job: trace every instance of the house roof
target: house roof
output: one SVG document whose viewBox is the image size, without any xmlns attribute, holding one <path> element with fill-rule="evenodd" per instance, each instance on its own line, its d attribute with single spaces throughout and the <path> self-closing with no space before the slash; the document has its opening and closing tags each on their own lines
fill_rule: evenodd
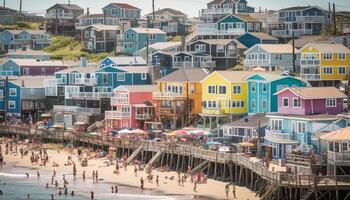
<svg viewBox="0 0 350 200">
<path fill-rule="evenodd" d="M 91 14 L 87 15 L 82 15 L 77 18 L 82 19 L 98 18 L 102 18 L 106 17 L 107 18 L 116 18 L 115 16 L 108 14 Z"/>
<path fill-rule="evenodd" d="M 350 139 L 350 127 L 346 127 L 332 132 L 330 132 L 320 137 L 322 139 L 330 141 L 349 141 Z"/>
<path fill-rule="evenodd" d="M 234 39 L 235 43 L 237 44 L 237 48 L 240 49 L 246 49 L 248 48 L 236 39 Z"/>
<path fill-rule="evenodd" d="M 115 63 L 119 66 L 139 65 L 147 65 L 146 60 L 139 56 L 119 56 L 117 57 L 108 57 L 105 59 L 109 59 L 114 63 Z"/>
<path fill-rule="evenodd" d="M 293 93 L 301 98 L 306 99 L 319 99 L 338 98 L 346 98 L 347 96 L 341 92 L 341 91 L 334 87 L 293 87 L 289 88 L 286 88 L 274 94 L 279 94 L 287 90 L 291 91 Z"/>
<path fill-rule="evenodd" d="M 127 66 L 125 67 L 117 67 L 117 69 L 131 73 L 149 73 L 150 67 L 148 66 Z"/>
<path fill-rule="evenodd" d="M 271 117 L 286 118 L 291 118 L 304 120 L 311 121 L 326 121 L 337 120 L 339 117 L 335 115 L 322 114 L 308 115 L 298 115 L 294 114 L 276 113 L 267 113 L 266 116 L 268 117 L 273 116 Z"/>
<path fill-rule="evenodd" d="M 339 11 L 341 12 L 336 12 L 336 16 L 339 15 L 346 17 L 350 17 L 350 12 L 348 11 Z"/>
<path fill-rule="evenodd" d="M 182 12 L 181 11 L 170 8 L 162 8 L 164 9 L 160 9 L 154 12 L 155 15 L 161 15 L 167 12 L 173 15 L 180 16 L 188 16 Z M 149 16 L 153 15 L 153 12 L 148 14 L 145 16 Z"/>
<path fill-rule="evenodd" d="M 250 115 L 246 117 L 230 123 L 222 125 L 222 126 L 231 127 L 252 128 L 258 128 L 260 123 L 260 127 L 263 127 L 268 125 L 268 119 L 264 113 L 257 113 L 259 114 Z"/>
<path fill-rule="evenodd" d="M 165 32 L 159 29 L 155 28 L 129 28 L 132 30 L 136 32 L 136 33 L 140 33 L 155 34 L 166 34 Z"/>
<path fill-rule="evenodd" d="M 21 87 L 24 85 L 24 88 L 44 88 L 44 79 L 55 78 L 52 76 L 18 76 L 11 80 L 9 78 L 9 82 L 10 82 Z"/>
<path fill-rule="evenodd" d="M 16 12 L 18 11 L 7 7 L 0 6 L 0 11 L 8 10 L 11 11 Z"/>
<path fill-rule="evenodd" d="M 282 79 L 288 77 L 295 78 L 293 79 L 298 79 L 298 78 L 290 76 L 284 75 L 280 74 L 282 73 L 265 72 L 254 72 L 256 73 L 247 78 L 250 78 L 251 76 L 258 75 L 264 78 L 266 81 L 271 82 Z"/>
<path fill-rule="evenodd" d="M 264 50 L 269 53 L 293 53 L 293 47 L 292 45 L 288 44 L 256 44 L 245 52 L 245 54 L 249 52 L 255 48 L 260 48 Z M 297 49 L 295 49 L 294 48 L 295 52 L 297 52 Z"/>
<path fill-rule="evenodd" d="M 262 23 L 257 19 L 252 17 L 246 14 L 234 14 L 233 16 L 237 17 L 244 21 L 249 22 L 257 22 Z"/>
<path fill-rule="evenodd" d="M 290 7 L 282 9 L 279 11 L 283 11 L 296 10 L 303 10 L 314 7 L 315 6 L 293 6 L 295 7 Z"/>
<path fill-rule="evenodd" d="M 112 5 L 123 9 L 135 9 L 140 10 L 140 9 L 136 7 L 126 3 L 112 3 L 108 5 Z"/>
<path fill-rule="evenodd" d="M 220 75 L 225 79 L 230 82 L 235 83 L 242 83 L 246 82 L 246 79 L 253 74 L 257 73 L 253 71 L 216 71 L 213 73 L 218 73 Z"/>
<path fill-rule="evenodd" d="M 196 69 L 179 69 L 173 72 L 168 75 L 157 80 L 156 82 L 199 82 L 206 78 L 209 73 L 206 69 L 194 68 Z"/>
<path fill-rule="evenodd" d="M 103 30 L 110 31 L 115 31 L 120 29 L 120 26 L 116 25 L 108 25 L 98 24 L 94 24 L 96 25 L 91 25 L 87 27 L 86 26 L 86 30 L 88 28 L 92 28 L 96 30 L 97 31 L 105 31 Z"/>
<path fill-rule="evenodd" d="M 86 74 L 87 73 L 92 73 L 100 68 L 97 67 L 72 67 L 70 68 L 56 72 L 59 73 L 70 73 L 76 71 L 80 73 Z"/>
<path fill-rule="evenodd" d="M 56 6 L 56 5 L 61 7 L 67 10 L 85 10 L 79 6 L 75 4 L 55 4 L 55 5 L 49 8 L 48 10 L 49 10 L 55 6 Z"/>
<path fill-rule="evenodd" d="M 124 85 L 123 86 L 119 86 L 113 90 L 115 91 L 126 90 L 131 93 L 134 92 L 134 93 L 138 93 L 155 92 L 157 89 L 157 85 Z"/>
<path fill-rule="evenodd" d="M 14 62 L 20 66 L 38 66 L 36 67 L 45 66 L 57 66 L 55 67 L 64 66 L 68 66 L 68 65 L 61 61 L 41 61 L 34 59 L 8 59 Z"/>
<path fill-rule="evenodd" d="M 212 44 L 222 45 L 226 45 L 231 42 L 234 41 L 232 42 L 236 42 L 232 39 L 208 39 L 204 40 L 199 40 L 197 41 L 202 41 L 208 44 L 214 45 Z M 196 40 L 195 42 L 197 42 Z"/>
<path fill-rule="evenodd" d="M 158 51 L 167 50 L 165 49 L 176 47 L 181 46 L 181 42 L 159 42 L 149 45 L 150 50 L 151 49 L 154 49 Z M 140 49 L 138 52 L 146 50 L 147 47 L 143 47 L 145 48 Z"/>
<path fill-rule="evenodd" d="M 295 47 L 299 49 L 300 48 L 304 47 L 306 44 L 311 43 L 321 43 L 328 44 L 332 43 L 332 42 L 334 38 L 332 37 L 321 35 L 304 35 L 294 41 Z M 292 40 L 288 42 L 290 43 L 288 44 L 292 44 Z"/>
<path fill-rule="evenodd" d="M 48 33 L 44 30 L 5 30 L 13 34 L 19 34 L 23 32 L 26 32 L 30 34 L 44 34 Z"/>
<path fill-rule="evenodd" d="M 321 53 L 350 53 L 350 49 L 349 49 L 345 46 L 342 44 L 325 44 L 315 43 L 311 43 L 306 45 L 299 51 L 305 50 L 303 49 L 310 47 L 314 48 Z"/>
<path fill-rule="evenodd" d="M 7 56 L 12 55 L 25 55 L 23 54 L 28 55 L 50 55 L 52 54 L 39 50 L 17 50 L 15 51 L 11 51 L 6 54 Z"/>
<path fill-rule="evenodd" d="M 249 32 L 246 34 L 250 34 L 262 40 L 278 40 L 278 39 L 268 34 L 261 32 Z"/>
<path fill-rule="evenodd" d="M 206 4 L 210 5 L 215 4 L 220 4 L 226 0 L 212 0 L 214 1 L 210 1 L 210 2 Z M 240 0 L 232 0 L 232 2 L 237 2 Z"/>
</svg>

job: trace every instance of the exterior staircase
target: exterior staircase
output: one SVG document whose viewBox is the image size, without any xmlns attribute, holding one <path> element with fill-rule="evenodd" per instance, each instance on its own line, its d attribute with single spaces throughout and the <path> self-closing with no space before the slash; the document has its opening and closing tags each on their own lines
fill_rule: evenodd
<svg viewBox="0 0 350 200">
<path fill-rule="evenodd" d="M 159 150 L 151 159 L 148 163 L 149 166 L 151 166 L 160 158 L 164 151 L 165 150 Z"/>
<path fill-rule="evenodd" d="M 192 170 L 192 174 L 196 174 L 197 172 L 201 172 L 205 170 L 208 166 L 209 165 L 209 161 L 205 160 L 207 161 L 202 162 L 201 164 L 197 166 Z"/>
<path fill-rule="evenodd" d="M 87 132 L 92 132 L 96 131 L 99 127 L 103 126 L 105 122 L 105 119 L 101 121 L 97 121 L 91 125 L 87 128 Z"/>
<path fill-rule="evenodd" d="M 270 185 L 263 194 L 260 199 L 265 200 L 270 200 L 274 199 L 275 192 L 276 192 L 280 189 L 278 185 L 274 184 L 272 185 Z"/>
<path fill-rule="evenodd" d="M 139 147 L 135 150 L 127 160 L 126 163 L 129 164 L 132 162 L 143 149 L 143 144 L 141 143 Z"/>
<path fill-rule="evenodd" d="M 303 195 L 302 194 L 301 200 L 307 200 L 311 199 L 314 193 L 314 190 L 312 189 L 307 190 Z"/>
<path fill-rule="evenodd" d="M 192 41 L 197 35 L 197 31 L 195 31 L 193 32 L 187 36 L 185 40 L 187 44 L 188 43 L 192 42 Z"/>
</svg>

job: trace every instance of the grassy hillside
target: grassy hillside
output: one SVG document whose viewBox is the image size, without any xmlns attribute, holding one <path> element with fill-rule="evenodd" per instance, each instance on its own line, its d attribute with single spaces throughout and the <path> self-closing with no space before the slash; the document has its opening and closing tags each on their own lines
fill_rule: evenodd
<svg viewBox="0 0 350 200">
<path fill-rule="evenodd" d="M 13 30 L 22 30 L 26 29 L 35 30 L 39 29 L 41 25 L 40 23 L 36 23 L 22 22 L 18 22 L 17 24 L 13 25 L 4 25 L 0 24 L 0 29 Z"/>
<path fill-rule="evenodd" d="M 86 52 L 81 50 L 81 44 L 72 37 L 62 36 L 57 36 L 53 38 L 52 39 L 52 43 L 46 48 L 43 50 L 45 51 L 52 54 L 51 57 L 53 59 L 74 60 L 78 60 L 83 56 L 88 58 L 90 62 L 95 62 L 99 61 L 105 57 L 110 56 L 113 54 L 111 53 L 102 53 L 94 54 Z"/>
</svg>

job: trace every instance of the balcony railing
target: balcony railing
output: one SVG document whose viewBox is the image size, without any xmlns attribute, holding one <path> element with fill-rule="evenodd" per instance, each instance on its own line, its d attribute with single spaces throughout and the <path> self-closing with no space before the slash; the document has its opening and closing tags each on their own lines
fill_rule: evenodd
<svg viewBox="0 0 350 200">
<path fill-rule="evenodd" d="M 335 164 L 339 163 L 343 164 L 345 163 L 349 164 L 350 162 L 350 152 L 338 152 L 328 151 L 327 158 L 328 156 L 328 162 L 331 164 Z"/>
<path fill-rule="evenodd" d="M 183 61 L 185 62 L 174 62 L 173 64 L 173 68 L 193 68 L 193 62 L 187 61 Z"/>
<path fill-rule="evenodd" d="M 76 78 L 75 80 L 75 84 L 79 85 L 83 85 L 92 86 L 97 85 L 97 78 Z"/>
<path fill-rule="evenodd" d="M 309 22 L 324 22 L 326 19 L 326 17 L 324 16 L 296 16 L 296 21 Z"/>
<path fill-rule="evenodd" d="M 212 68 L 216 67 L 216 62 L 214 61 L 206 61 L 194 62 L 190 62 L 184 61 L 186 62 L 174 62 L 173 65 L 174 68 Z"/>
<path fill-rule="evenodd" d="M 312 29 L 293 29 L 291 30 L 272 30 L 272 36 L 277 37 L 291 37 L 293 36 L 293 32 L 294 32 L 294 36 L 297 37 L 301 36 L 302 35 L 311 35 L 312 33 Z"/>
<path fill-rule="evenodd" d="M 112 97 L 111 98 L 111 105 L 127 105 L 129 104 L 129 100 L 128 98 Z"/>
<path fill-rule="evenodd" d="M 214 109 L 206 108 L 202 108 L 202 114 L 213 115 L 225 115 L 225 111 L 223 109 L 215 108 L 217 109 L 213 108 Z"/>
<path fill-rule="evenodd" d="M 245 65 L 269 65 L 270 63 L 270 59 L 245 59 L 244 62 Z"/>
<path fill-rule="evenodd" d="M 152 119 L 154 115 L 153 114 L 141 113 L 136 113 L 135 118 L 138 120 L 151 120 Z"/>
<path fill-rule="evenodd" d="M 320 74 L 302 74 L 300 75 L 302 79 L 307 80 L 312 80 L 310 81 L 315 80 L 320 80 Z"/>
<path fill-rule="evenodd" d="M 232 14 L 233 12 L 233 8 L 213 8 L 211 9 L 203 9 L 200 11 L 200 15 L 204 15 L 217 14 Z"/>
<path fill-rule="evenodd" d="M 57 18 L 60 19 L 73 19 L 74 15 L 73 17 L 73 13 L 57 13 Z M 45 15 L 45 19 L 56 19 L 56 13 L 48 13 L 46 14 Z"/>
<path fill-rule="evenodd" d="M 114 111 L 105 111 L 105 118 L 108 119 L 117 119 L 130 118 L 130 112 Z"/>
<path fill-rule="evenodd" d="M 246 32 L 244 28 L 237 28 L 225 30 L 219 30 L 218 25 L 215 23 L 207 23 L 203 24 L 198 24 L 197 27 L 197 35 L 242 35 Z"/>
<path fill-rule="evenodd" d="M 1 71 L 0 74 L 0 76 L 13 76 L 13 71 Z"/>
<path fill-rule="evenodd" d="M 54 113 L 59 112 L 69 112 L 78 114 L 89 115 L 87 116 L 94 115 L 100 115 L 101 113 L 101 109 L 99 108 L 87 108 L 75 106 L 68 106 L 54 105 L 53 109 Z"/>
<path fill-rule="evenodd" d="M 270 141 L 276 141 L 285 142 L 294 143 L 298 143 L 298 141 L 292 139 L 290 135 L 288 133 L 284 133 L 277 131 L 265 129 L 265 135 L 264 139 L 266 139 Z"/>
<path fill-rule="evenodd" d="M 174 108 L 170 107 L 159 107 L 159 111 L 161 115 L 170 115 L 179 114 L 183 114 L 185 113 L 184 108 L 185 107 L 182 107 L 178 106 Z"/>
<path fill-rule="evenodd" d="M 74 93 L 70 93 L 66 95 L 67 98 L 80 99 L 96 99 L 109 98 L 111 97 L 113 93 L 111 92 L 78 92 Z"/>
<path fill-rule="evenodd" d="M 168 92 L 154 92 L 153 95 L 155 99 L 184 99 L 187 98 L 183 96 L 182 93 Z"/>
<path fill-rule="evenodd" d="M 319 66 L 320 64 L 320 60 L 301 60 L 300 63 L 302 65 L 315 66 Z"/>
</svg>

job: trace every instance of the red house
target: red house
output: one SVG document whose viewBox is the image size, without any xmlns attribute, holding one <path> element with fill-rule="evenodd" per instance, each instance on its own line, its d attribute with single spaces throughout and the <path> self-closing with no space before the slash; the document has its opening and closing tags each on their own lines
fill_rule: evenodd
<svg viewBox="0 0 350 200">
<path fill-rule="evenodd" d="M 111 132 L 113 130 L 118 130 L 126 128 L 136 129 L 137 128 L 143 129 L 146 121 L 152 121 L 154 117 L 155 108 L 153 104 L 153 94 L 156 90 L 156 85 L 135 85 L 131 86 L 120 86 L 114 89 L 114 97 L 111 98 L 111 111 L 105 111 L 105 127 L 107 132 Z"/>
</svg>

